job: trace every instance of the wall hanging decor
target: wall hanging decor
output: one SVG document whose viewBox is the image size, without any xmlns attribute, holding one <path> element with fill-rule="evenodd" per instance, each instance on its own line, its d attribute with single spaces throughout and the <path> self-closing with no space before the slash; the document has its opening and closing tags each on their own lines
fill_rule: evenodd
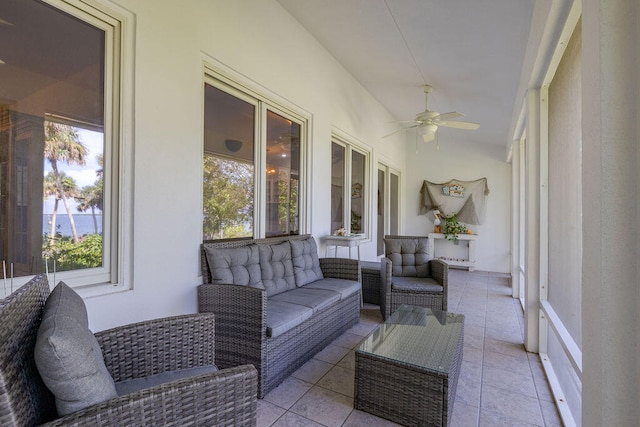
<svg viewBox="0 0 640 427">
<path fill-rule="evenodd" d="M 477 180 L 469 181 L 454 179 L 444 183 L 435 183 L 425 180 L 420 191 L 421 195 L 420 210 L 420 214 L 427 214 L 432 211 L 437 210 L 447 217 L 453 214 L 457 216 L 458 221 L 469 224 L 483 224 L 485 217 L 486 196 L 489 194 L 489 190 L 486 177 Z"/>
</svg>

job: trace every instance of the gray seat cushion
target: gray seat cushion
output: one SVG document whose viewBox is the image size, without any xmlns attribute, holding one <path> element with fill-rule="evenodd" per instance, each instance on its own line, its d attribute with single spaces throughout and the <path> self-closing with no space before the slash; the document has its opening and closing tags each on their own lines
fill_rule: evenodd
<svg viewBox="0 0 640 427">
<path fill-rule="evenodd" d="M 299 325 L 313 315 L 313 310 L 309 307 L 276 300 L 272 298 L 268 298 L 266 312 L 266 331 L 267 337 L 276 337 Z"/>
<path fill-rule="evenodd" d="M 270 297 L 269 300 L 272 300 L 296 304 L 307 307 L 312 309 L 314 313 L 327 307 L 339 301 L 341 297 L 340 293 L 329 290 L 319 289 L 311 289 L 307 287 L 298 288 Z"/>
<path fill-rule="evenodd" d="M 356 293 L 362 288 L 358 281 L 353 281 L 344 279 L 332 278 L 325 278 L 306 285 L 305 284 L 305 289 L 319 289 L 330 290 L 339 293 L 342 299 L 346 298 Z"/>
<path fill-rule="evenodd" d="M 313 236 L 303 240 L 290 240 L 296 285 L 300 287 L 318 280 L 323 279 L 323 274 L 321 269 L 317 251 L 317 246 Z"/>
<path fill-rule="evenodd" d="M 267 292 L 267 296 L 272 296 L 296 288 L 291 253 L 291 247 L 288 241 L 277 244 L 259 244 L 259 257 L 263 284 Z"/>
<path fill-rule="evenodd" d="M 54 395 L 57 409 L 59 415 L 66 415 L 118 396 L 113 380 L 106 368 L 101 350 L 95 337 L 89 329 L 86 309 L 82 298 L 72 289 L 61 281 L 52 292 L 46 301 L 42 321 L 38 330 L 34 356 L 37 368 L 45 384 Z"/>
<path fill-rule="evenodd" d="M 392 277 L 392 290 L 400 292 L 409 292 L 414 293 L 418 292 L 443 293 L 443 287 L 431 278 L 405 277 Z"/>
<path fill-rule="evenodd" d="M 115 386 L 118 395 L 121 396 L 163 384 L 200 375 L 212 373 L 218 370 L 215 365 L 208 365 L 206 366 L 195 367 L 172 371 L 164 372 L 146 377 L 126 380 L 116 383 Z"/>
<path fill-rule="evenodd" d="M 389 238 L 385 238 L 385 255 L 392 261 L 392 276 L 422 277 L 430 277 L 430 272 L 428 248 L 428 240 L 425 236 L 424 238 L 403 238 L 399 239 Z"/>
<path fill-rule="evenodd" d="M 258 246 L 254 244 L 235 248 L 218 248 L 206 247 L 205 249 L 211 275 L 211 283 L 216 284 L 233 284 L 253 287 L 264 289 L 261 273 L 259 253 Z"/>
</svg>

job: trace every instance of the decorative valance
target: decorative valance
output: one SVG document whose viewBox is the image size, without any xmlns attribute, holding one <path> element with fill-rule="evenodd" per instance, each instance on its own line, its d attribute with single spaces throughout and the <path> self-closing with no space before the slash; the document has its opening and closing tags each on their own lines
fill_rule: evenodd
<svg viewBox="0 0 640 427">
<path fill-rule="evenodd" d="M 473 181 L 465 181 L 454 179 L 444 183 L 434 183 L 424 180 L 421 190 L 420 214 L 428 214 L 429 212 L 437 209 L 445 216 L 456 214 L 459 221 L 469 224 L 480 224 L 484 223 L 486 198 L 489 193 L 486 177 Z"/>
</svg>

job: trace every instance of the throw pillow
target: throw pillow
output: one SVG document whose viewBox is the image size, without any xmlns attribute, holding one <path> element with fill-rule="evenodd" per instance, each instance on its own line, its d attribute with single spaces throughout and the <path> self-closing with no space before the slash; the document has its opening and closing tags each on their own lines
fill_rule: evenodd
<svg viewBox="0 0 640 427">
<path fill-rule="evenodd" d="M 428 246 L 428 238 L 403 238 L 399 239 L 389 238 L 384 238 L 386 257 L 390 259 L 392 263 L 392 272 L 393 276 L 421 277 L 430 277 L 430 272 L 428 262 L 429 261 Z"/>
<path fill-rule="evenodd" d="M 211 283 L 216 284 L 231 284 L 242 285 L 264 289 L 261 275 L 259 253 L 257 245 L 253 244 L 234 248 L 214 248 L 208 247 L 205 249 L 211 275 Z"/>
<path fill-rule="evenodd" d="M 61 281 L 54 289 L 46 301 L 41 324 L 38 330 L 34 356 L 37 368 L 45 384 L 54 395 L 58 414 L 62 416 L 110 399 L 117 396 L 114 382 L 105 365 L 101 349 L 94 335 L 89 329 L 86 309 L 82 298 L 72 289 Z"/>
<path fill-rule="evenodd" d="M 302 286 L 324 278 L 320 266 L 315 239 L 312 236 L 304 240 L 290 240 L 295 280 L 297 286 Z"/>
<path fill-rule="evenodd" d="M 291 253 L 291 247 L 288 241 L 276 244 L 258 244 L 262 279 L 263 283 L 267 292 L 267 296 L 275 295 L 296 288 Z"/>
</svg>

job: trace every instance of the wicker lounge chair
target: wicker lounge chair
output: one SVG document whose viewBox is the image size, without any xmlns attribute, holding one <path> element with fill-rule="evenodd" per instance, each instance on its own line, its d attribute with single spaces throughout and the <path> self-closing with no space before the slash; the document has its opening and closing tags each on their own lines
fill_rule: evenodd
<svg viewBox="0 0 640 427">
<path fill-rule="evenodd" d="M 0 408 L 0 426 L 31 426 L 45 423 L 52 426 L 149 425 L 177 426 L 181 425 L 252 426 L 256 424 L 257 371 L 251 366 L 247 365 L 182 379 L 110 399 L 62 417 L 58 416 L 53 395 L 45 385 L 36 366 L 34 354 L 37 332 L 42 319 L 45 302 L 50 293 L 46 275 L 35 277 L 25 285 L 0 302 Z M 140 377 L 171 370 L 214 364 L 214 319 L 212 315 L 198 314 L 154 320 L 116 328 L 95 334 L 103 353 L 107 369 L 115 381 Z"/>
<path fill-rule="evenodd" d="M 434 259 L 429 259 L 427 240 L 427 236 L 408 236 L 386 235 L 385 240 L 385 257 L 382 261 L 381 274 L 382 283 L 381 312 L 385 320 L 403 304 L 418 306 L 445 311 L 447 310 L 448 283 L 448 264 L 440 260 Z"/>
</svg>

